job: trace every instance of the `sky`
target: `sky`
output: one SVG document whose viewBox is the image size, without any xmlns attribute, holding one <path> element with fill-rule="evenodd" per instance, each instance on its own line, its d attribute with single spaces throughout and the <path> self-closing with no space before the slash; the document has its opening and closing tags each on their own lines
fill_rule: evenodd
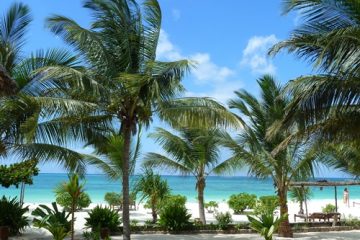
<svg viewBox="0 0 360 240">
<path fill-rule="evenodd" d="M 185 96 L 206 96 L 211 97 L 225 104 L 229 98 L 233 97 L 236 90 L 245 89 L 256 96 L 259 90 L 255 81 L 264 74 L 271 74 L 282 84 L 301 75 L 311 74 L 312 68 L 310 64 L 286 53 L 282 53 L 272 58 L 267 57 L 267 50 L 274 44 L 289 37 L 292 31 L 301 21 L 297 12 L 282 16 L 282 0 L 254 0 L 248 1 L 228 0 L 159 0 L 163 15 L 161 35 L 157 52 L 158 59 L 171 61 L 186 58 L 194 61 L 198 64 L 182 82 L 187 90 Z M 31 25 L 24 54 L 28 54 L 34 50 L 56 47 L 66 47 L 62 40 L 56 37 L 45 28 L 45 19 L 53 14 L 63 15 L 72 18 L 84 26 L 88 26 L 91 19 L 88 9 L 82 8 L 82 0 L 23 0 L 31 9 L 34 20 Z M 159 147 L 145 136 L 154 129 L 152 128 L 143 134 L 142 152 L 157 151 Z M 40 167 L 42 172 L 60 172 L 64 171 L 61 167 L 50 164 L 44 164 Z M 343 177 L 343 173 L 336 172 L 324 168 L 318 173 L 320 177 L 324 176 Z M 0 11 L 3 12 L 15 1 L 11 0 L 1 0 Z M 163 126 L 161 122 L 155 121 L 153 126 Z M 97 169 L 89 168 L 89 173 L 97 173 Z M 240 175 L 246 175 L 246 169 L 236 173 Z M 85 152 L 91 151 L 77 146 L 78 150 Z M 225 150 L 222 155 L 227 155 Z M 137 167 L 137 172 L 141 168 Z"/>
</svg>

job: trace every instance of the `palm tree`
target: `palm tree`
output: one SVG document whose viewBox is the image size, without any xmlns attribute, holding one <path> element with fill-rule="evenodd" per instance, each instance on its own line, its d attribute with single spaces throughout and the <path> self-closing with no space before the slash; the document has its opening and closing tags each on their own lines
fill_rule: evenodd
<svg viewBox="0 0 360 240">
<path fill-rule="evenodd" d="M 312 195 L 311 190 L 309 187 L 300 187 L 302 188 L 297 187 L 293 187 L 289 189 L 290 196 L 294 201 L 299 203 L 299 214 L 304 214 L 304 202 L 306 205 L 306 201 L 310 199 L 311 195 Z"/>
<path fill-rule="evenodd" d="M 76 207 L 77 207 L 80 196 L 84 193 L 84 185 L 79 183 L 79 178 L 77 174 L 71 174 L 73 175 L 69 175 L 69 182 L 66 182 L 61 185 L 58 189 L 59 191 L 68 193 L 70 195 L 71 199 L 71 210 L 70 208 L 71 216 L 71 239 L 74 240 L 74 235 L 75 231 L 74 229 L 75 217 Z"/>
<path fill-rule="evenodd" d="M 92 155 L 84 155 L 86 163 L 90 164 L 95 166 L 106 174 L 110 180 L 117 181 L 121 181 L 123 172 L 123 156 L 119 149 L 122 149 L 124 145 L 124 141 L 123 136 L 116 133 L 114 129 L 109 129 L 109 132 L 105 133 L 102 136 L 98 135 L 96 140 L 87 144 L 96 150 L 94 152 Z M 140 154 L 140 147 L 141 129 L 138 130 L 136 138 L 136 142 L 132 142 L 132 145 L 130 153 L 129 169 L 129 173 L 132 175 L 134 173 L 136 162 Z"/>
<path fill-rule="evenodd" d="M 303 20 L 303 24 L 296 28 L 290 38 L 275 45 L 270 52 L 275 54 L 284 49 L 312 63 L 315 69 L 319 70 L 320 74 L 300 77 L 289 83 L 288 90 L 294 97 L 283 123 L 286 127 L 292 124 L 295 119 L 302 122 L 307 134 L 313 134 L 320 135 L 326 140 L 341 142 L 342 141 L 358 141 L 360 121 L 359 108 L 360 103 L 359 78 L 360 61 L 359 54 L 359 40 L 360 18 L 359 20 L 360 9 L 358 1 L 351 0 L 339 1 L 330 1 L 322 0 L 318 1 L 308 0 L 284 0 L 284 12 L 299 11 Z"/>
<path fill-rule="evenodd" d="M 190 65 L 187 60 L 171 62 L 161 62 L 156 60 L 156 52 L 161 26 L 161 10 L 157 0 L 144 0 L 141 6 L 134 0 L 85 0 L 83 6 L 91 11 L 93 19 L 89 29 L 83 28 L 73 20 L 65 17 L 56 15 L 48 18 L 47 24 L 51 31 L 64 39 L 81 57 L 85 63 L 86 69 L 82 71 L 73 71 L 68 75 L 69 69 L 59 68 L 53 68 L 47 69 L 48 76 L 61 76 L 65 79 L 69 76 L 81 79 L 88 79 L 90 83 L 96 83 L 100 91 L 93 93 L 77 91 L 72 94 L 73 99 L 85 99 L 98 106 L 97 110 L 91 113 L 83 120 L 78 118 L 76 123 L 96 123 L 106 120 L 120 125 L 119 134 L 123 136 L 124 146 L 119 150 L 122 154 L 122 171 L 123 213 L 124 239 L 130 239 L 129 202 L 129 164 L 131 140 L 140 125 L 149 126 L 155 114 L 161 119 L 170 120 L 174 123 L 206 125 L 215 124 L 238 124 L 237 120 L 222 106 L 210 99 L 189 98 L 185 99 L 175 99 L 182 91 L 181 79 L 188 72 Z M 70 128 L 78 129 L 74 124 Z"/>
<path fill-rule="evenodd" d="M 206 185 L 206 179 L 211 173 L 220 174 L 235 168 L 237 163 L 230 159 L 220 163 L 220 151 L 218 138 L 220 135 L 220 131 L 216 129 L 203 129 L 181 128 L 177 130 L 178 134 L 175 134 L 159 127 L 155 133 L 150 134 L 150 137 L 154 138 L 156 142 L 160 144 L 167 156 L 156 153 L 148 153 L 144 159 L 144 167 L 160 167 L 178 172 L 182 174 L 195 176 L 196 180 L 196 184 L 195 189 L 197 190 L 198 194 L 199 216 L 202 223 L 206 224 L 204 204 L 204 192 Z"/>
<path fill-rule="evenodd" d="M 5 157 L 9 155 L 15 156 L 21 160 L 34 159 L 41 161 L 56 161 L 71 170 L 78 169 L 81 173 L 84 169 L 81 160 L 81 155 L 63 146 L 65 138 L 61 138 L 61 128 L 60 124 L 55 125 L 59 116 L 72 115 L 75 111 L 78 115 L 80 110 L 91 106 L 87 103 L 83 104 L 76 101 L 66 99 L 61 88 L 66 83 L 60 78 L 47 78 L 43 68 L 53 66 L 60 66 L 64 68 L 77 68 L 77 58 L 68 52 L 60 49 L 40 50 L 26 57 L 22 54 L 26 38 L 26 33 L 32 20 L 29 9 L 26 5 L 19 3 L 14 3 L 0 20 L 0 156 Z M 21 187 L 21 202 L 24 195 L 24 183 Z"/>
<path fill-rule="evenodd" d="M 235 92 L 237 97 L 229 102 L 230 108 L 238 110 L 242 114 L 237 117 L 243 122 L 243 129 L 235 140 L 227 133 L 223 134 L 222 144 L 232 151 L 232 158 L 238 159 L 249 168 L 249 174 L 262 178 L 270 177 L 273 181 L 278 195 L 280 207 L 280 215 L 287 218 L 280 224 L 279 233 L 281 236 L 292 237 L 292 232 L 287 215 L 288 211 L 287 196 L 290 182 L 299 176 L 311 176 L 313 171 L 313 156 L 311 151 L 307 152 L 310 143 L 305 144 L 300 142 L 291 142 L 274 156 L 271 152 L 291 134 L 292 129 L 280 132 L 271 138 L 267 138 L 267 132 L 270 126 L 282 120 L 285 114 L 289 98 L 281 94 L 283 88 L 277 84 L 271 76 L 265 75 L 257 81 L 260 87 L 261 91 L 259 99 L 244 90 Z"/>
<path fill-rule="evenodd" d="M 168 185 L 166 180 L 161 179 L 161 176 L 157 174 L 154 174 L 152 170 L 146 169 L 137 181 L 135 188 L 135 192 L 141 194 L 141 201 L 147 197 L 147 203 L 151 208 L 152 213 L 153 223 L 157 223 L 157 214 L 159 210 L 161 202 L 170 194 L 170 189 Z"/>
</svg>

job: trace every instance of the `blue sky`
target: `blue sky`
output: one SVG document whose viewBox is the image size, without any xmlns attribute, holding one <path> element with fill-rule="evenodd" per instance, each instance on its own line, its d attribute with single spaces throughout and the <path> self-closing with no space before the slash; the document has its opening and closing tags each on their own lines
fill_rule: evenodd
<svg viewBox="0 0 360 240">
<path fill-rule="evenodd" d="M 162 8 L 163 16 L 162 32 L 158 50 L 158 58 L 164 60 L 174 60 L 182 58 L 192 59 L 198 63 L 197 68 L 193 70 L 191 74 L 184 79 L 184 84 L 187 90 L 186 96 L 207 96 L 212 97 L 224 103 L 233 96 L 233 91 L 244 88 L 254 94 L 258 92 L 256 81 L 262 74 L 269 73 L 275 76 L 279 82 L 284 83 L 298 76 L 311 73 L 311 66 L 291 55 L 284 53 L 280 54 L 274 58 L 267 58 L 266 53 L 268 48 L 278 41 L 285 39 L 290 35 L 291 31 L 300 21 L 298 15 L 294 13 L 285 16 L 281 14 L 281 0 L 254 0 L 250 1 L 230 0 L 159 0 Z M 71 17 L 84 26 L 88 26 L 90 19 L 89 12 L 81 7 L 81 0 L 28 0 L 22 1 L 30 6 L 34 20 L 31 26 L 24 55 L 34 50 L 55 47 L 66 47 L 61 40 L 57 38 L 45 28 L 45 18 L 54 13 Z M 151 140 L 147 140 L 144 133 L 143 152 L 152 151 L 159 148 Z M 60 167 L 46 164 L 41 167 L 43 172 L 56 172 L 63 171 Z M 343 176 L 343 173 L 332 173 L 325 169 L 318 175 L 323 176 Z M 10 0 L 2 0 L 1 9 L 2 13 L 14 1 Z M 88 172 L 97 172 L 91 167 Z M 158 122 L 154 122 L 155 126 L 162 125 Z M 237 174 L 244 175 L 244 170 Z"/>
</svg>

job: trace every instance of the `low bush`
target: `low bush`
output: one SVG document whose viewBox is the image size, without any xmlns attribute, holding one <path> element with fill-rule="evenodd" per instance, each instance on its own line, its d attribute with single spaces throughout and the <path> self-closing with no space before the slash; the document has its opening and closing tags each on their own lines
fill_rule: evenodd
<svg viewBox="0 0 360 240">
<path fill-rule="evenodd" d="M 345 217 L 344 224 L 346 226 L 359 227 L 360 225 L 360 219 L 351 215 L 349 215 L 346 219 Z"/>
<path fill-rule="evenodd" d="M 56 193 L 56 203 L 63 207 L 68 211 L 71 209 L 71 205 L 72 201 L 70 194 L 66 192 L 64 192 L 59 189 L 57 189 L 55 195 Z M 87 193 L 83 192 L 84 193 L 81 193 L 76 207 L 76 211 L 86 208 L 91 204 L 91 200 L 89 195 Z"/>
<path fill-rule="evenodd" d="M 208 213 L 212 213 L 217 210 L 218 206 L 218 203 L 215 201 L 210 201 L 206 203 L 205 202 L 205 207 Z"/>
<path fill-rule="evenodd" d="M 171 202 L 175 204 L 183 205 L 185 206 L 187 199 L 185 196 L 181 195 L 177 194 L 179 195 L 170 195 L 166 196 L 162 202 L 162 205 L 166 205 L 169 202 Z"/>
<path fill-rule="evenodd" d="M 110 207 L 114 209 L 115 206 L 121 206 L 122 204 L 122 195 L 118 193 L 114 192 L 107 192 L 105 195 L 104 200 L 107 202 Z"/>
<path fill-rule="evenodd" d="M 71 221 L 68 219 L 71 213 L 68 213 L 64 210 L 60 212 L 55 202 L 53 202 L 52 205 L 53 209 L 51 209 L 45 205 L 41 205 L 32 212 L 34 218 L 33 222 L 35 227 L 43 228 L 49 231 L 52 235 L 54 240 L 62 240 L 67 237 L 71 230 Z"/>
<path fill-rule="evenodd" d="M 324 207 L 322 207 L 322 212 L 325 213 L 331 213 L 336 212 L 336 208 L 335 205 L 331 204 L 328 204 Z"/>
<path fill-rule="evenodd" d="M 91 228 L 93 232 L 98 231 L 103 228 L 107 228 L 112 232 L 117 231 L 121 223 L 120 218 L 118 212 L 111 209 L 107 207 L 97 206 L 88 213 L 89 217 L 85 219 L 86 221 L 85 225 L 87 228 Z"/>
<path fill-rule="evenodd" d="M 244 212 L 245 209 L 252 209 L 255 207 L 256 203 L 256 199 L 257 199 L 256 195 L 252 194 L 245 193 L 241 193 L 239 194 L 235 194 L 231 195 L 228 201 L 228 203 L 229 207 L 233 210 L 235 214 L 239 214 Z"/>
<path fill-rule="evenodd" d="M 23 207 L 23 204 L 19 204 L 21 203 L 15 198 L 11 199 L 7 199 L 4 195 L 0 200 L 0 226 L 5 226 L 9 227 L 10 230 L 10 234 L 13 235 L 19 234 L 22 230 L 29 225 L 28 220 L 24 215 L 29 210 L 28 207 Z"/>
<path fill-rule="evenodd" d="M 268 195 L 270 196 L 261 196 L 258 201 L 256 205 L 255 214 L 256 215 L 269 214 L 273 214 L 274 210 L 279 207 L 279 203 L 278 196 L 272 195 Z"/>
<path fill-rule="evenodd" d="M 83 232 L 83 239 L 86 240 L 102 240 L 100 233 L 101 232 L 85 232 L 87 231 Z M 111 240 L 111 238 L 110 237 L 106 237 L 106 238 L 103 239 L 105 240 Z"/>
<path fill-rule="evenodd" d="M 160 211 L 160 214 L 159 225 L 170 231 L 177 231 L 189 229 L 192 227 L 192 223 L 190 222 L 191 214 L 189 214 L 187 209 L 185 205 L 186 199 L 185 197 L 179 195 L 175 195 L 168 198 L 166 202 L 164 204 Z"/>
<path fill-rule="evenodd" d="M 273 235 L 278 229 L 282 221 L 286 219 L 288 215 L 284 215 L 279 218 L 275 217 L 273 213 L 271 212 L 267 212 L 257 216 L 247 216 L 250 223 L 250 228 L 254 230 L 264 237 L 265 240 L 271 240 L 273 239 Z"/>
<path fill-rule="evenodd" d="M 220 212 L 215 214 L 215 218 L 217 221 L 218 228 L 221 230 L 225 230 L 229 228 L 229 226 L 232 222 L 233 221 L 230 212 L 226 212 L 224 213 Z"/>
</svg>

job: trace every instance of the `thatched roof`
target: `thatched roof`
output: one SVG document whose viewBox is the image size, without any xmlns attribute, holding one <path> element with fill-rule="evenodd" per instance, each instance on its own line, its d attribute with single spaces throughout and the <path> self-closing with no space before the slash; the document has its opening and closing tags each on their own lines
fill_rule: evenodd
<svg viewBox="0 0 360 240">
<path fill-rule="evenodd" d="M 5 96 L 12 95 L 16 93 L 17 85 L 15 81 L 8 75 L 6 69 L 2 66 L 0 64 L 0 96 Z"/>
</svg>

